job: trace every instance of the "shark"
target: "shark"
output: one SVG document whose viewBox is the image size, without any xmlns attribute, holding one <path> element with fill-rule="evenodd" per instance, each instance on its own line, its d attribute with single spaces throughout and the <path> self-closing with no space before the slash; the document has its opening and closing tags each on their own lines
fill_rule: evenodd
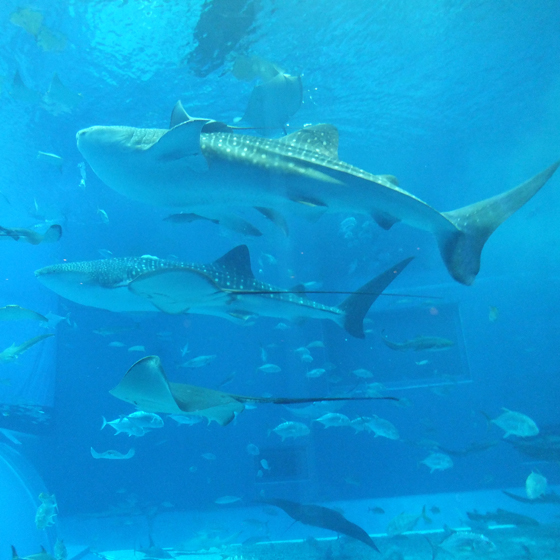
<svg viewBox="0 0 560 560">
<path fill-rule="evenodd" d="M 285 319 L 297 322 L 307 319 L 331 319 L 354 337 L 364 338 L 363 319 L 376 299 L 413 259 L 404 259 L 371 280 L 350 295 L 337 307 L 327 306 L 308 298 L 303 286 L 297 286 L 292 290 L 284 290 L 257 280 L 252 273 L 249 251 L 246 245 L 239 245 L 212 263 L 200 264 L 171 261 L 150 256 L 108 259 L 51 265 L 34 272 L 38 280 L 59 295 L 77 303 L 117 312 L 159 311 L 171 314 L 195 313 L 219 316 L 240 324 L 247 324 L 252 318 L 265 316 Z"/>
<path fill-rule="evenodd" d="M 26 341 L 19 345 L 13 343 L 10 347 L 6 348 L 0 352 L 0 363 L 6 363 L 15 361 L 20 355 L 29 349 L 36 344 L 50 337 L 55 335 L 52 333 L 40 335 Z"/>
<path fill-rule="evenodd" d="M 449 339 L 433 336 L 418 336 L 412 339 L 401 342 L 396 342 L 389 340 L 383 332 L 381 338 L 384 344 L 393 350 L 405 352 L 408 351 L 430 351 L 445 350 L 455 345 L 455 342 Z"/>
<path fill-rule="evenodd" d="M 37 245 L 43 242 L 55 242 L 59 240 L 62 235 L 62 227 L 56 224 L 49 227 L 43 235 L 33 230 L 24 228 L 8 228 L 0 226 L 0 239 L 12 239 L 15 241 L 23 241 L 33 245 Z"/>
<path fill-rule="evenodd" d="M 473 283 L 479 271 L 482 249 L 495 229 L 537 193 L 556 171 L 560 160 L 513 189 L 452 211 L 440 212 L 417 197 L 400 188 L 394 176 L 373 174 L 340 160 L 338 156 L 338 130 L 331 123 L 309 126 L 279 139 L 258 137 L 216 120 L 190 117 L 179 101 L 173 110 L 169 129 L 141 128 L 126 126 L 93 126 L 77 132 L 78 149 L 100 179 L 111 188 L 129 198 L 156 206 L 181 208 L 216 221 L 236 208 L 254 208 L 275 223 L 285 223 L 283 212 L 306 215 L 313 221 L 325 213 L 343 213 L 366 214 L 387 230 L 398 222 L 430 232 L 435 236 L 445 266 L 455 280 L 466 285 Z"/>
</svg>

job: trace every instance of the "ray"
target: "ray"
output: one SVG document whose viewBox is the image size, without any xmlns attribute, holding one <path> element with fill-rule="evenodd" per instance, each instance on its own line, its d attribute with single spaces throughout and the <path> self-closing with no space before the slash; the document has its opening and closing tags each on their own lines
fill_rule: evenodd
<svg viewBox="0 0 560 560">
<path fill-rule="evenodd" d="M 322 528 L 337 532 L 358 540 L 364 543 L 368 546 L 379 552 L 380 551 L 364 529 L 346 519 L 342 514 L 335 510 L 321 506 L 304 504 L 282 499 L 269 498 L 259 500 L 259 502 L 275 506 L 281 509 L 294 520 L 303 524 Z"/>
<path fill-rule="evenodd" d="M 379 400 L 399 400 L 393 397 L 312 397 L 298 398 L 254 397 L 231 394 L 198 386 L 169 382 L 160 360 L 159 356 L 147 356 L 134 363 L 117 386 L 109 391 L 115 397 L 132 404 L 146 412 L 202 416 L 210 422 L 214 421 L 223 426 L 229 424 L 245 407 L 245 403 L 268 404 L 291 404 L 324 401 Z"/>
</svg>

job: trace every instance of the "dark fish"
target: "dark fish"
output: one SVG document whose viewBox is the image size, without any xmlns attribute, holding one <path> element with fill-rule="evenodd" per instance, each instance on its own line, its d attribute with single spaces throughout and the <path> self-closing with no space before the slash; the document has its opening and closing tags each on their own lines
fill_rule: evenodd
<svg viewBox="0 0 560 560">
<path fill-rule="evenodd" d="M 539 522 L 531 517 L 498 508 L 495 512 L 488 512 L 485 514 L 478 513 L 475 509 L 473 512 L 467 512 L 467 516 L 471 521 L 487 523 L 492 522 L 498 524 L 507 524 L 521 526 L 521 525 L 528 526 L 534 526 L 539 525 Z"/>
<path fill-rule="evenodd" d="M 314 526 L 330 530 L 350 537 L 360 541 L 379 552 L 379 550 L 366 531 L 357 525 L 349 521 L 340 513 L 332 509 L 321 506 L 304 504 L 281 499 L 270 498 L 259 500 L 263 503 L 273 505 L 281 509 L 293 519 L 306 525 Z"/>
<path fill-rule="evenodd" d="M 163 549 L 155 545 L 151 535 L 149 535 L 149 546 L 146 548 L 141 548 L 137 551 L 144 554 L 147 558 L 164 559 L 169 559 L 174 557 Z"/>
<path fill-rule="evenodd" d="M 555 462 L 560 461 L 560 426 L 556 425 L 552 426 L 548 426 L 540 430 L 539 434 L 534 436 L 523 438 L 514 438 L 505 440 L 516 448 L 519 452 L 536 459 Z"/>
<path fill-rule="evenodd" d="M 442 446 L 438 444 L 436 447 L 439 450 L 450 455 L 457 456 L 467 456 L 476 453 L 484 451 L 491 448 L 498 444 L 498 441 L 494 440 L 489 441 L 472 442 L 462 449 L 450 449 Z"/>
<path fill-rule="evenodd" d="M 541 504 L 545 503 L 556 504 L 560 504 L 560 496 L 553 491 L 547 494 L 542 495 L 537 498 L 532 499 L 522 496 L 517 495 L 504 490 L 502 492 L 509 497 L 515 500 L 523 503 L 532 504 Z"/>
</svg>

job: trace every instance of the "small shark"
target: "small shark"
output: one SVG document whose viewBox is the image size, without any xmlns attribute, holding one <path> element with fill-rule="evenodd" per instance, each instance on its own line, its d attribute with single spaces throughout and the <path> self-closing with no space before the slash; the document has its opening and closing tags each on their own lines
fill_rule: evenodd
<svg viewBox="0 0 560 560">
<path fill-rule="evenodd" d="M 55 335 L 51 333 L 49 334 L 43 334 L 28 340 L 17 346 L 14 343 L 9 347 L 0 352 L 0 363 L 11 362 L 15 360 L 24 352 L 40 341 Z"/>
<path fill-rule="evenodd" d="M 62 230 L 61 226 L 56 224 L 49 227 L 43 235 L 33 230 L 22 228 L 7 228 L 0 226 L 0 239 L 6 239 L 10 238 L 16 241 L 23 241 L 33 245 L 37 245 L 43 242 L 55 242 L 59 240 L 62 235 Z"/>
<path fill-rule="evenodd" d="M 498 508 L 495 512 L 489 511 L 485 514 L 480 513 L 475 510 L 471 512 L 466 512 L 469 520 L 486 524 L 491 523 L 502 525 L 507 524 L 518 525 L 516 526 L 527 525 L 534 526 L 539 525 L 538 521 L 528 516 Z"/>
<path fill-rule="evenodd" d="M 418 198 L 398 187 L 396 179 L 388 175 L 374 175 L 338 159 L 338 130 L 330 124 L 310 126 L 280 139 L 261 138 L 240 133 L 238 129 L 210 119 L 191 118 L 178 101 L 172 113 L 170 129 L 145 129 L 123 126 L 94 126 L 77 132 L 78 149 L 102 181 L 118 192 L 133 199 L 154 205 L 182 208 L 210 219 L 218 219 L 236 207 L 255 208 L 273 222 L 285 223 L 280 211 L 307 215 L 314 220 L 324 212 L 364 214 L 371 216 L 383 229 L 390 229 L 397 221 L 431 232 L 436 238 L 443 261 L 454 280 L 471 285 L 479 271 L 482 248 L 495 229 L 539 191 L 560 165 L 559 161 L 510 191 L 452 211 L 440 213 Z"/>
<path fill-rule="evenodd" d="M 454 341 L 444 338 L 432 336 L 418 336 L 412 339 L 401 342 L 394 342 L 389 340 L 383 333 L 381 337 L 384 344 L 393 350 L 406 352 L 407 351 L 434 351 L 447 349 L 455 345 Z"/>
<path fill-rule="evenodd" d="M 195 313 L 219 316 L 244 325 L 253 317 L 264 316 L 282 318 L 297 322 L 308 318 L 329 319 L 340 325 L 352 336 L 364 338 L 363 320 L 370 307 L 387 286 L 399 275 L 413 258 L 403 260 L 370 281 L 353 293 L 337 307 L 330 307 L 308 299 L 302 286 L 295 287 L 292 291 L 284 290 L 259 281 L 253 275 L 247 246 L 241 244 L 210 264 L 181 263 L 148 256 L 137 258 L 120 258 L 53 265 L 37 270 L 34 275 L 45 285 L 58 294 L 80 304 L 120 312 L 162 311 L 170 314 Z"/>
</svg>

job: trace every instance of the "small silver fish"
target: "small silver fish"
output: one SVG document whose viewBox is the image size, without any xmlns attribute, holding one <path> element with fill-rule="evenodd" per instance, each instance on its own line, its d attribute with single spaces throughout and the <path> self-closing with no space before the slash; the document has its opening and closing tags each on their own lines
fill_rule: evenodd
<svg viewBox="0 0 560 560">
<path fill-rule="evenodd" d="M 265 373 L 278 373 L 282 370 L 281 369 L 278 365 L 267 363 L 269 364 L 264 364 L 256 369 L 259 371 Z"/>
<path fill-rule="evenodd" d="M 203 418 L 200 416 L 177 415 L 169 415 L 169 417 L 176 421 L 179 424 L 188 425 L 190 426 L 201 422 Z"/>
<path fill-rule="evenodd" d="M 99 215 L 102 222 L 106 224 L 110 223 L 109 222 L 109 217 L 106 211 L 102 209 L 98 208 L 97 211 L 98 215 Z"/>
<path fill-rule="evenodd" d="M 437 470 L 446 470 L 453 467 L 453 462 L 450 456 L 446 454 L 437 452 L 431 454 L 419 463 L 426 465 L 430 470 L 430 474 Z"/>
<path fill-rule="evenodd" d="M 326 371 L 325 369 L 321 368 L 316 368 L 312 370 L 311 370 L 306 373 L 306 377 L 311 378 L 317 378 L 322 376 Z"/>
<path fill-rule="evenodd" d="M 38 151 L 37 156 L 37 160 L 42 162 L 47 163 L 61 170 L 64 161 L 63 158 L 55 154 L 41 151 Z"/>
<path fill-rule="evenodd" d="M 301 437 L 309 435 L 310 431 L 309 427 L 304 424 L 300 422 L 287 421 L 282 423 L 272 430 L 274 432 L 281 437 L 283 442 L 287 438 L 294 438 Z"/>
<path fill-rule="evenodd" d="M 203 367 L 209 364 L 218 356 L 214 355 L 203 355 L 191 359 L 181 365 L 181 367 L 190 368 L 196 368 Z"/>
<path fill-rule="evenodd" d="M 204 453 L 200 455 L 207 460 L 216 460 L 217 457 L 212 453 Z"/>
<path fill-rule="evenodd" d="M 96 452 L 91 446 L 90 450 L 92 457 L 96 459 L 129 459 L 135 456 L 135 451 L 132 447 L 125 455 L 119 452 L 114 450 L 108 450 L 100 453 Z"/>
<path fill-rule="evenodd" d="M 217 498 L 214 503 L 218 504 L 219 505 L 225 505 L 230 504 L 241 501 L 241 498 L 234 496 L 222 496 L 224 497 Z"/>
<path fill-rule="evenodd" d="M 350 426 L 350 419 L 345 415 L 338 413 L 331 412 L 323 415 L 315 420 L 314 421 L 321 423 L 326 427 L 324 428 L 333 427 L 341 427 Z"/>
<path fill-rule="evenodd" d="M 254 444 L 248 444 L 246 448 L 247 453 L 250 455 L 254 456 L 258 456 L 260 453 L 260 449 Z"/>
</svg>

